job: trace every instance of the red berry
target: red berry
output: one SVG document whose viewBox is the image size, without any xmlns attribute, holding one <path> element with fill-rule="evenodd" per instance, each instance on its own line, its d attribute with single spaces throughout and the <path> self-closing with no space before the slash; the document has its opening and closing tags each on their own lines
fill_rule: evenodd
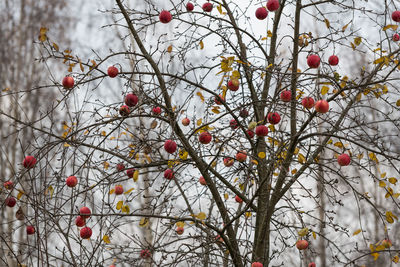
<svg viewBox="0 0 400 267">
<path fill-rule="evenodd" d="M 339 156 L 338 155 L 337 161 L 340 166 L 348 166 L 350 163 L 351 159 L 349 155 L 344 153 Z"/>
<path fill-rule="evenodd" d="M 339 58 L 335 55 L 331 55 L 328 60 L 328 62 L 331 66 L 335 66 L 338 65 L 339 61 Z"/>
<path fill-rule="evenodd" d="M 122 186 L 120 185 L 116 185 L 115 188 L 115 194 L 117 195 L 121 195 L 124 191 Z"/>
<path fill-rule="evenodd" d="M 320 64 L 320 57 L 318 55 L 314 54 L 307 56 L 307 63 L 310 68 L 318 68 Z"/>
<path fill-rule="evenodd" d="M 238 124 L 236 120 L 235 119 L 231 119 L 233 120 L 230 120 L 230 124 L 229 124 L 232 130 L 233 129 L 237 129 L 238 128 Z"/>
<path fill-rule="evenodd" d="M 217 105 L 221 105 L 224 101 L 225 103 L 225 98 L 221 95 L 217 96 L 216 96 L 214 100 Z"/>
<path fill-rule="evenodd" d="M 289 90 L 285 90 L 281 92 L 280 97 L 283 102 L 290 102 L 291 100 L 291 91 Z"/>
<path fill-rule="evenodd" d="M 400 11 L 394 11 L 392 14 L 392 19 L 396 22 L 400 22 Z"/>
<path fill-rule="evenodd" d="M 78 181 L 76 177 L 74 176 L 69 176 L 66 180 L 66 185 L 69 187 L 75 187 L 77 185 Z"/>
<path fill-rule="evenodd" d="M 172 16 L 170 12 L 168 11 L 164 10 L 159 14 L 159 18 L 160 22 L 164 23 L 164 24 L 168 23 L 172 20 Z"/>
<path fill-rule="evenodd" d="M 174 178 L 174 173 L 172 169 L 168 169 L 164 171 L 164 178 L 170 180 Z"/>
<path fill-rule="evenodd" d="M 311 97 L 306 97 L 302 99 L 302 103 L 303 107 L 307 109 L 312 109 L 310 108 L 314 107 L 314 99 Z"/>
<path fill-rule="evenodd" d="M 130 169 L 129 169 L 126 171 L 127 175 L 129 178 L 133 178 L 133 177 L 135 170 L 136 169 L 132 168 Z"/>
<path fill-rule="evenodd" d="M 14 187 L 14 185 L 12 181 L 8 181 L 4 182 L 4 187 L 8 190 L 12 190 Z"/>
<path fill-rule="evenodd" d="M 161 114 L 161 108 L 159 107 L 154 107 L 152 110 L 153 114 L 157 115 Z"/>
<path fill-rule="evenodd" d="M 257 9 L 255 13 L 256 18 L 260 20 L 264 20 L 268 15 L 268 12 L 266 8 L 264 7 L 261 7 L 257 8 Z"/>
<path fill-rule="evenodd" d="M 177 144 L 172 140 L 166 140 L 164 144 L 164 148 L 168 153 L 172 154 L 176 151 L 177 147 Z"/>
<path fill-rule="evenodd" d="M 16 205 L 16 199 L 13 197 L 9 197 L 5 199 L 5 203 L 7 206 L 12 208 L 13 207 Z"/>
<path fill-rule="evenodd" d="M 23 161 L 23 166 L 27 169 L 33 168 L 35 165 L 37 161 L 35 157 L 31 156 L 26 156 L 24 160 Z"/>
<path fill-rule="evenodd" d="M 129 94 L 127 94 L 124 100 L 125 104 L 130 107 L 131 107 L 135 106 L 138 102 L 138 98 L 135 94 L 131 93 Z"/>
<path fill-rule="evenodd" d="M 151 254 L 149 250 L 147 249 L 143 249 L 142 251 L 141 249 L 140 256 L 142 259 L 146 259 L 151 257 Z"/>
<path fill-rule="evenodd" d="M 253 262 L 251 266 L 252 267 L 263 267 L 263 264 L 259 262 Z"/>
<path fill-rule="evenodd" d="M 327 113 L 329 110 L 329 103 L 325 100 L 320 100 L 316 102 L 315 106 L 315 110 L 320 113 Z"/>
<path fill-rule="evenodd" d="M 308 248 L 308 244 L 309 245 L 307 240 L 300 240 L 296 242 L 296 246 L 299 250 L 303 250 Z"/>
<path fill-rule="evenodd" d="M 235 197 L 235 201 L 239 203 L 242 203 L 243 201 L 240 197 L 236 195 Z"/>
<path fill-rule="evenodd" d="M 206 3 L 204 3 L 202 7 L 202 9 L 206 12 L 211 12 L 213 8 L 213 4 L 208 2 Z"/>
<path fill-rule="evenodd" d="M 396 42 L 400 40 L 400 35 L 396 33 L 395 33 L 392 38 L 394 39 L 392 40 Z"/>
<path fill-rule="evenodd" d="M 268 127 L 264 125 L 259 125 L 258 127 L 257 125 L 255 132 L 257 136 L 262 137 L 267 136 L 268 132 Z"/>
<path fill-rule="evenodd" d="M 87 207 L 82 207 L 80 210 L 80 214 L 82 218 L 86 219 L 90 217 L 91 215 L 91 210 Z"/>
<path fill-rule="evenodd" d="M 117 76 L 119 71 L 118 70 L 115 66 L 111 66 L 107 69 L 107 73 L 109 77 L 113 78 Z"/>
<path fill-rule="evenodd" d="M 75 221 L 76 226 L 81 227 L 83 227 L 86 223 L 86 221 L 83 217 L 79 216 L 78 216 Z"/>
<path fill-rule="evenodd" d="M 190 119 L 186 118 L 182 119 L 181 123 L 182 121 L 182 125 L 187 126 L 190 124 Z"/>
<path fill-rule="evenodd" d="M 119 171 L 119 172 L 124 170 L 125 168 L 124 164 L 122 163 L 118 163 L 116 166 L 117 171 Z"/>
<path fill-rule="evenodd" d="M 310 262 L 312 263 L 309 263 L 308 267 L 316 267 L 316 264 L 314 262 Z"/>
<path fill-rule="evenodd" d="M 26 231 L 27 235 L 32 235 L 35 233 L 35 229 L 34 226 L 30 225 L 26 227 Z"/>
<path fill-rule="evenodd" d="M 182 235 L 184 231 L 184 228 L 182 227 L 177 227 L 176 232 L 178 235 Z"/>
<path fill-rule="evenodd" d="M 280 122 L 281 118 L 279 114 L 275 112 L 271 113 L 268 113 L 267 118 L 268 122 L 272 124 L 276 124 Z"/>
<path fill-rule="evenodd" d="M 130 110 L 128 106 L 126 105 L 122 105 L 119 110 L 120 115 L 123 116 L 128 116 L 130 112 Z"/>
<path fill-rule="evenodd" d="M 89 239 L 91 237 L 92 233 L 92 229 L 89 227 L 85 227 L 81 229 L 80 232 L 80 237 L 83 239 Z"/>
<path fill-rule="evenodd" d="M 207 184 L 205 179 L 202 175 L 201 177 L 200 175 L 199 182 L 201 185 L 206 185 Z"/>
<path fill-rule="evenodd" d="M 188 10 L 190 12 L 194 10 L 194 5 L 190 2 L 189 1 L 186 5 L 187 12 Z"/>
<path fill-rule="evenodd" d="M 212 138 L 212 136 L 207 132 L 202 132 L 199 136 L 199 142 L 203 144 L 207 144 L 211 142 Z"/>
<path fill-rule="evenodd" d="M 62 83 L 63 87 L 67 89 L 69 89 L 73 88 L 74 84 L 74 78 L 70 76 L 67 76 L 63 78 Z"/>
<path fill-rule="evenodd" d="M 254 136 L 254 132 L 252 130 L 248 130 L 246 131 L 250 138 L 253 138 Z"/>
<path fill-rule="evenodd" d="M 230 157 L 225 157 L 227 158 L 224 158 L 223 162 L 226 167 L 231 167 L 234 163 L 234 159 Z"/>
<path fill-rule="evenodd" d="M 240 117 L 244 118 L 248 117 L 249 113 L 246 109 L 242 109 L 239 114 Z"/>
<path fill-rule="evenodd" d="M 239 88 L 239 81 L 237 80 L 229 80 L 227 85 L 228 89 L 230 89 L 232 91 L 237 91 Z"/>
<path fill-rule="evenodd" d="M 280 5 L 278 0 L 268 0 L 267 5 L 267 9 L 272 12 L 273 11 L 274 11 L 278 9 Z"/>
</svg>

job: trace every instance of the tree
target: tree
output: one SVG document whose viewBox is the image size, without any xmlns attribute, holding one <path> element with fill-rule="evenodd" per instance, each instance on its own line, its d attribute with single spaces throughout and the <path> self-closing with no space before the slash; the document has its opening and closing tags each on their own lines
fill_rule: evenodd
<svg viewBox="0 0 400 267">
<path fill-rule="evenodd" d="M 93 60 L 56 48 L 49 39 L 40 43 L 44 61 L 56 58 L 69 66 L 66 82 L 56 81 L 49 86 L 57 88 L 61 98 L 54 107 L 54 112 L 65 112 L 70 120 L 63 122 L 63 131 L 51 126 L 56 124 L 49 113 L 39 121 L 22 120 L 4 111 L 0 113 L 41 135 L 43 145 L 31 151 L 38 160 L 36 168 L 17 171 L 16 178 L 28 173 L 32 191 L 22 198 L 31 209 L 37 231 L 35 242 L 44 244 L 29 259 L 39 258 L 49 240 L 58 240 L 57 250 L 47 254 L 48 262 L 61 262 L 72 265 L 94 266 L 114 263 L 118 265 L 139 266 L 145 261 L 156 266 L 245 266 L 258 262 L 266 266 L 307 265 L 312 262 L 330 265 L 351 266 L 378 260 L 397 263 L 399 258 L 393 236 L 399 195 L 396 191 L 399 160 L 397 147 L 399 121 L 395 113 L 399 111 L 397 79 L 399 49 L 394 37 L 400 18 L 393 4 L 377 5 L 378 1 L 370 1 L 363 6 L 345 1 L 249 1 L 205 1 L 192 9 L 187 2 L 171 1 L 162 6 L 147 0 L 141 6 L 127 5 L 128 1 L 116 0 L 114 8 L 108 11 L 115 16 L 121 37 L 118 41 L 129 48 L 117 52 L 114 44 L 107 55 L 96 54 Z M 119 96 L 113 95 L 94 100 L 104 80 L 125 82 Z M 49 155 L 59 160 L 50 167 L 54 169 L 52 179 L 40 178 L 39 167 Z M 88 216 L 81 210 L 87 205 L 92 213 L 79 228 L 74 227 L 77 216 Z M 65 184 L 65 178 L 76 175 L 78 183 L 69 189 Z M 152 232 L 150 239 L 137 234 L 142 227 Z M 362 58 L 366 64 L 352 66 L 354 58 Z M 318 25 L 318 34 L 311 32 L 310 25 Z M 380 220 L 371 223 L 369 213 Z M 364 33 L 359 24 L 372 30 Z M 370 228 L 379 225 L 379 234 Z M 131 37 L 137 47 L 129 46 Z M 352 75 L 356 68 L 361 75 Z"/>
</svg>

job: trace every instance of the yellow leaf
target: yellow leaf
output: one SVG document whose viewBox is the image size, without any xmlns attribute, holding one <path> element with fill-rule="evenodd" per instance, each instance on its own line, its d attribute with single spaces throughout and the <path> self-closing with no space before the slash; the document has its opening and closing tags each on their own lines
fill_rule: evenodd
<svg viewBox="0 0 400 267">
<path fill-rule="evenodd" d="M 383 188 L 384 187 L 386 187 L 386 183 L 384 181 L 380 181 L 379 184 L 379 186 Z"/>
<path fill-rule="evenodd" d="M 217 6 L 217 9 L 221 15 L 223 15 L 222 6 L 221 4 Z"/>
<path fill-rule="evenodd" d="M 381 174 L 381 178 L 385 178 L 386 176 L 386 172 Z"/>
<path fill-rule="evenodd" d="M 355 50 L 356 46 L 351 42 L 351 46 L 353 50 Z"/>
<path fill-rule="evenodd" d="M 375 154 L 376 153 L 371 152 L 367 155 L 369 155 L 369 158 L 377 163 L 379 162 Z"/>
<path fill-rule="evenodd" d="M 353 236 L 358 235 L 360 232 L 361 234 L 361 229 L 359 229 L 353 232 Z"/>
<path fill-rule="evenodd" d="M 393 177 L 392 177 L 388 179 L 390 183 L 395 185 L 397 183 L 397 179 Z"/>
<path fill-rule="evenodd" d="M 171 44 L 169 47 L 168 45 L 167 52 L 170 53 L 171 53 L 173 48 L 173 47 Z"/>
<path fill-rule="evenodd" d="M 220 113 L 219 108 L 218 106 L 213 106 L 213 108 L 211 110 L 213 113 L 218 114 Z"/>
<path fill-rule="evenodd" d="M 313 230 L 312 235 L 315 241 L 316 237 L 316 234 Z"/>
<path fill-rule="evenodd" d="M 374 64 L 378 64 L 384 62 L 385 58 L 384 60 L 384 57 L 382 57 L 377 59 L 372 63 Z"/>
<path fill-rule="evenodd" d="M 337 148 L 342 148 L 343 146 L 342 142 L 338 142 L 334 143 L 334 146 L 339 147 Z"/>
<path fill-rule="evenodd" d="M 110 240 L 108 235 L 104 235 L 103 238 L 103 240 L 106 244 L 110 244 Z"/>
<path fill-rule="evenodd" d="M 186 160 L 188 156 L 188 152 L 184 150 L 181 149 L 179 152 L 179 155 L 180 159 L 185 160 Z"/>
<path fill-rule="evenodd" d="M 59 48 L 57 44 L 53 42 L 53 46 L 56 51 L 58 52 L 59 50 Z"/>
<path fill-rule="evenodd" d="M 299 153 L 298 158 L 299 163 L 301 163 L 301 164 L 305 163 L 306 160 L 303 154 Z"/>
<path fill-rule="evenodd" d="M 147 218 L 142 218 L 139 223 L 139 226 L 142 227 L 146 227 L 149 223 L 149 219 Z"/>
<path fill-rule="evenodd" d="M 399 256 L 397 255 L 393 257 L 392 261 L 396 263 L 400 262 L 399 261 Z"/>
<path fill-rule="evenodd" d="M 327 94 L 330 88 L 327 86 L 322 86 L 321 91 L 321 95 L 323 95 Z"/>
<path fill-rule="evenodd" d="M 204 50 L 204 44 L 202 40 L 201 40 L 199 44 L 200 46 L 201 51 L 203 48 Z"/>
<path fill-rule="evenodd" d="M 267 37 L 272 37 L 272 33 L 269 29 L 267 32 Z"/>
<path fill-rule="evenodd" d="M 386 218 L 387 222 L 391 224 L 394 223 L 394 220 L 392 212 L 388 211 L 386 213 Z"/>
<path fill-rule="evenodd" d="M 127 214 L 129 214 L 130 210 L 129 205 L 124 205 L 126 206 L 123 206 L 121 211 Z"/>
<path fill-rule="evenodd" d="M 63 143 L 65 144 L 62 146 L 66 147 L 70 147 L 71 146 L 67 143 Z"/>
<path fill-rule="evenodd" d="M 361 37 L 357 37 L 355 38 L 354 39 L 354 43 L 356 46 L 360 45 L 362 40 Z"/>
<path fill-rule="evenodd" d="M 373 253 L 370 255 L 374 257 L 374 261 L 376 261 L 378 258 L 379 257 L 379 253 L 375 252 L 376 253 Z"/>
<path fill-rule="evenodd" d="M 121 209 L 123 205 L 123 201 L 119 201 L 116 206 L 116 209 L 119 210 Z"/>
<path fill-rule="evenodd" d="M 103 164 L 105 170 L 106 168 L 106 171 L 109 167 L 109 163 L 105 161 Z"/>
<path fill-rule="evenodd" d="M 326 25 L 327 28 L 330 28 L 330 23 L 328 19 L 325 19 L 324 21 Z"/>
<path fill-rule="evenodd" d="M 383 31 L 386 31 L 388 29 L 393 29 L 391 30 L 396 31 L 398 27 L 398 25 L 388 24 L 390 25 L 387 25 L 383 27 Z"/>
<path fill-rule="evenodd" d="M 180 221 L 176 223 L 176 226 L 179 227 L 184 227 L 185 225 L 185 223 L 181 221 Z"/>
<path fill-rule="evenodd" d="M 245 215 L 246 219 L 247 218 L 251 217 L 252 213 L 250 212 L 246 212 Z"/>
<path fill-rule="evenodd" d="M 396 101 L 396 106 L 398 106 L 399 108 L 400 104 L 400 99 Z"/>
<path fill-rule="evenodd" d="M 266 157 L 266 153 L 264 152 L 259 152 L 258 155 L 259 158 L 264 159 Z"/>
<path fill-rule="evenodd" d="M 196 123 L 198 127 L 199 126 L 202 124 L 202 119 L 199 119 L 199 121 L 198 119 Z"/>
<path fill-rule="evenodd" d="M 308 228 L 304 228 L 300 230 L 299 229 L 298 234 L 301 238 L 302 237 L 306 236 L 308 234 L 309 230 Z"/>
<path fill-rule="evenodd" d="M 202 103 L 204 103 L 205 100 L 204 97 L 201 92 L 197 92 L 196 95 L 200 97 Z"/>
<path fill-rule="evenodd" d="M 115 190 L 115 188 L 114 188 L 110 190 L 109 192 L 110 196 L 112 194 L 114 194 Z"/>
<path fill-rule="evenodd" d="M 342 27 L 342 32 L 344 32 L 347 28 L 351 22 L 351 20 L 349 23 Z"/>
<path fill-rule="evenodd" d="M 256 160 L 251 160 L 252 163 L 256 165 L 258 165 L 258 161 Z"/>
<path fill-rule="evenodd" d="M 226 192 L 224 195 L 225 200 L 228 200 L 229 196 Z"/>
<path fill-rule="evenodd" d="M 50 185 L 46 190 L 45 193 L 50 195 L 50 197 L 52 197 L 54 192 L 54 188 Z"/>
<path fill-rule="evenodd" d="M 300 150 L 298 147 L 296 147 L 294 153 L 293 151 L 294 155 L 298 155 L 298 154 Z"/>
<path fill-rule="evenodd" d="M 128 194 L 134 190 L 134 188 L 130 188 L 130 189 L 124 192 L 124 194 Z"/>
<path fill-rule="evenodd" d="M 18 190 L 19 192 L 17 196 L 17 199 L 20 200 L 21 198 L 25 193 L 24 191 L 20 190 Z"/>
<path fill-rule="evenodd" d="M 236 70 L 235 70 L 232 72 L 231 79 L 236 79 L 236 80 L 240 79 L 240 72 Z"/>
<path fill-rule="evenodd" d="M 206 214 L 204 212 L 201 212 L 195 216 L 200 220 L 202 220 L 206 219 Z"/>
<path fill-rule="evenodd" d="M 291 171 L 292 175 L 296 174 L 297 173 L 297 169 L 296 168 Z"/>
</svg>

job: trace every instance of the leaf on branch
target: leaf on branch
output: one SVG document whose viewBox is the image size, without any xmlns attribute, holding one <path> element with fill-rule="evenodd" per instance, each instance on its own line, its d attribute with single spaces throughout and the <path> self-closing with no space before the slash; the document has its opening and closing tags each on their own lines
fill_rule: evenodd
<svg viewBox="0 0 400 267">
<path fill-rule="evenodd" d="M 395 185 L 397 183 L 397 179 L 393 177 L 389 178 L 389 181 L 390 183 Z"/>
<path fill-rule="evenodd" d="M 114 188 L 110 190 L 109 192 L 110 196 L 112 194 L 114 194 L 115 190 L 115 188 Z"/>
<path fill-rule="evenodd" d="M 316 237 L 316 234 L 313 230 L 312 235 L 315 241 Z"/>
<path fill-rule="evenodd" d="M 298 234 L 301 238 L 302 237 L 306 236 L 308 234 L 309 230 L 308 228 L 304 228 L 300 230 L 299 229 Z"/>
<path fill-rule="evenodd" d="M 264 152 L 259 152 L 258 155 L 259 158 L 264 159 L 266 157 L 266 153 Z"/>
<path fill-rule="evenodd" d="M 17 196 L 17 199 L 20 200 L 21 198 L 25 193 L 24 191 L 20 190 L 18 190 L 19 192 Z"/>
<path fill-rule="evenodd" d="M 375 252 L 376 253 L 373 253 L 370 255 L 374 257 L 374 261 L 376 261 L 378 258 L 379 257 L 379 253 Z"/>
<path fill-rule="evenodd" d="M 139 223 L 140 228 L 141 227 L 144 227 L 148 226 L 149 222 L 149 219 L 147 218 L 142 218 Z"/>
<path fill-rule="evenodd" d="M 396 101 L 396 106 L 398 106 L 399 108 L 400 104 L 400 99 Z"/>
<path fill-rule="evenodd" d="M 399 261 L 399 256 L 397 255 L 393 257 L 392 261 L 396 263 L 400 262 Z"/>
<path fill-rule="evenodd" d="M 299 163 L 304 164 L 306 160 L 306 159 L 303 154 L 299 153 L 298 158 Z"/>
<path fill-rule="evenodd" d="M 206 219 L 206 214 L 203 212 L 201 212 L 196 215 L 196 216 L 199 220 L 203 220 Z"/>
<path fill-rule="evenodd" d="M 355 38 L 354 39 L 354 43 L 357 47 L 358 46 L 361 44 L 362 40 L 362 38 L 361 37 L 357 37 Z"/>
<path fill-rule="evenodd" d="M 384 62 L 385 58 L 386 57 L 382 57 L 377 59 L 372 63 L 375 64 L 379 64 L 383 62 Z"/>
<path fill-rule="evenodd" d="M 188 156 L 188 152 L 184 150 L 180 150 L 179 152 L 179 156 L 182 160 L 186 160 Z"/>
<path fill-rule="evenodd" d="M 158 123 L 156 122 L 158 121 L 154 119 L 151 123 L 150 126 L 151 129 L 155 129 L 156 128 Z"/>
<path fill-rule="evenodd" d="M 104 235 L 102 239 L 103 239 L 103 240 L 106 244 L 110 244 L 110 242 L 111 244 L 110 239 L 108 235 Z"/>
<path fill-rule="evenodd" d="M 59 48 L 57 44 L 53 42 L 52 44 L 54 48 L 58 53 L 59 49 Z"/>
<path fill-rule="evenodd" d="M 252 213 L 250 212 L 246 212 L 245 215 L 246 219 L 247 218 L 251 217 Z"/>
<path fill-rule="evenodd" d="M 130 188 L 130 189 L 124 192 L 124 194 L 128 194 L 134 190 L 134 188 Z"/>
<path fill-rule="evenodd" d="M 47 40 L 47 36 L 46 34 L 48 30 L 47 28 L 43 27 L 41 27 L 40 30 L 39 38 L 38 38 L 40 42 L 43 42 Z"/>
<path fill-rule="evenodd" d="M 173 48 L 173 47 L 171 44 L 169 47 L 168 45 L 167 52 L 170 53 L 171 53 Z"/>
<path fill-rule="evenodd" d="M 54 191 L 54 189 L 51 185 L 46 189 L 45 194 L 49 194 L 51 199 L 51 196 L 52 198 Z"/>
<path fill-rule="evenodd" d="M 394 219 L 398 220 L 398 219 L 391 211 L 387 211 L 386 214 L 386 218 L 387 222 L 391 224 L 394 223 Z"/>
<path fill-rule="evenodd" d="M 379 187 L 383 187 L 382 188 L 386 187 L 386 183 L 384 181 L 380 181 L 379 183 Z"/>
<path fill-rule="evenodd" d="M 369 158 L 377 163 L 379 163 L 379 162 L 375 154 L 376 153 L 371 152 L 367 155 L 369 155 Z"/>
<path fill-rule="evenodd" d="M 218 114 L 220 113 L 219 108 L 218 106 L 213 106 L 211 110 L 213 113 Z"/>
<path fill-rule="evenodd" d="M 197 92 L 196 95 L 200 97 L 202 103 L 204 103 L 205 99 L 201 92 Z"/>
<path fill-rule="evenodd" d="M 199 126 L 202 124 L 202 119 L 198 119 L 200 120 L 197 120 L 196 125 Z"/>
<path fill-rule="evenodd" d="M 117 211 L 118 210 L 122 210 L 121 209 L 123 205 L 123 201 L 119 201 L 116 206 Z"/>
<path fill-rule="evenodd" d="M 387 25 L 383 27 L 383 31 L 385 31 L 389 29 L 393 29 L 391 30 L 396 31 L 398 27 L 398 25 L 388 24 L 390 25 Z"/>
<path fill-rule="evenodd" d="M 176 226 L 179 227 L 184 227 L 185 225 L 185 223 L 181 221 L 180 221 L 176 223 Z"/>
<path fill-rule="evenodd" d="M 121 211 L 124 213 L 129 214 L 130 210 L 129 205 L 126 205 L 122 207 Z"/>
<path fill-rule="evenodd" d="M 353 232 L 353 236 L 358 235 L 360 232 L 361 234 L 361 229 L 359 229 Z"/>
<path fill-rule="evenodd" d="M 327 86 L 322 86 L 321 91 L 321 95 L 323 95 L 327 94 L 330 88 Z"/>
<path fill-rule="evenodd" d="M 204 44 L 202 39 L 199 43 L 199 45 L 201 50 L 204 49 Z"/>
<path fill-rule="evenodd" d="M 103 164 L 105 170 L 108 170 L 110 164 L 109 164 L 106 160 Z"/>
<path fill-rule="evenodd" d="M 330 23 L 328 19 L 324 19 L 325 24 L 327 28 L 330 28 Z"/>
</svg>

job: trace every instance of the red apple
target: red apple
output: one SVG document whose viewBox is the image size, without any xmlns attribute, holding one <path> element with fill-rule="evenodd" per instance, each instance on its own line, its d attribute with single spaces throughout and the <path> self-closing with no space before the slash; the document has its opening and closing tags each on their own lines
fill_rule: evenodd
<svg viewBox="0 0 400 267">
<path fill-rule="evenodd" d="M 172 169 L 168 169 L 164 171 L 164 178 L 170 180 L 174 178 L 174 173 Z"/>
<path fill-rule="evenodd" d="M 285 90 L 283 91 L 282 91 L 280 95 L 280 99 L 284 102 L 290 102 L 291 100 L 291 91 L 289 90 Z"/>
<path fill-rule="evenodd" d="M 92 233 L 92 229 L 89 227 L 85 227 L 81 229 L 80 232 L 80 237 L 83 239 L 89 239 L 91 237 Z"/>
<path fill-rule="evenodd" d="M 160 22 L 164 23 L 164 24 L 168 23 L 172 20 L 172 16 L 170 12 L 166 10 L 164 10 L 159 14 L 159 18 Z"/>
<path fill-rule="evenodd" d="M 194 5 L 190 2 L 189 1 L 186 5 L 186 10 L 190 12 L 194 10 Z"/>
<path fill-rule="evenodd" d="M 176 151 L 177 147 L 177 144 L 172 140 L 166 140 L 164 144 L 164 148 L 168 153 L 172 154 Z"/>
<path fill-rule="evenodd" d="M 67 89 L 69 89 L 73 88 L 74 84 L 74 78 L 70 76 L 67 76 L 63 78 L 62 83 L 63 87 Z"/>
<path fill-rule="evenodd" d="M 394 11 L 392 14 L 392 19 L 396 22 L 400 22 L 400 11 Z"/>
<path fill-rule="evenodd" d="M 112 78 L 113 78 L 117 76 L 119 71 L 118 70 L 115 66 L 110 66 L 109 68 L 108 66 L 107 72 L 108 76 Z"/>
<path fill-rule="evenodd" d="M 86 221 L 83 217 L 79 216 L 78 216 L 75 221 L 76 226 L 81 227 L 83 227 L 86 223 Z"/>
<path fill-rule="evenodd" d="M 184 231 L 184 228 L 182 227 L 177 227 L 176 232 L 178 235 L 182 235 Z"/>
<path fill-rule="evenodd" d="M 35 157 L 31 156 L 26 156 L 24 160 L 23 161 L 23 166 L 27 169 L 33 168 L 35 165 L 37 161 Z"/>
<path fill-rule="evenodd" d="M 335 66 L 338 65 L 339 61 L 339 58 L 335 55 L 331 55 L 328 60 L 328 62 L 331 66 Z"/>
<path fill-rule="evenodd" d="M 252 267 L 263 267 L 263 264 L 259 262 L 253 262 L 251 266 Z"/>
<path fill-rule="evenodd" d="M 255 132 L 257 136 L 262 137 L 267 136 L 268 132 L 268 127 L 264 125 L 259 125 L 258 127 L 257 125 Z"/>
<path fill-rule="evenodd" d="M 267 9 L 272 12 L 273 11 L 274 11 L 278 9 L 280 5 L 278 0 L 268 0 L 267 5 Z"/>
<path fill-rule="evenodd" d="M 213 4 L 208 2 L 207 2 L 203 4 L 202 9 L 206 12 L 211 12 L 213 8 Z"/>
<path fill-rule="evenodd" d="M 127 170 L 126 173 L 129 178 L 133 178 L 133 177 L 135 170 L 134 168 L 131 168 Z"/>
<path fill-rule="evenodd" d="M 344 154 L 339 155 L 337 159 L 338 164 L 341 166 L 347 166 L 349 165 L 351 160 L 349 155 L 344 153 Z"/>
<path fill-rule="evenodd" d="M 302 100 L 302 104 L 304 108 L 309 109 L 311 109 L 314 105 L 314 99 L 311 97 L 304 97 Z"/>
<path fill-rule="evenodd" d="M 223 238 L 219 235 L 218 234 L 215 238 L 217 242 L 222 243 L 224 242 Z"/>
<path fill-rule="evenodd" d="M 124 101 L 127 106 L 131 107 L 135 106 L 138 102 L 138 98 L 135 94 L 131 93 L 130 93 L 128 94 L 127 94 L 124 100 Z"/>
<path fill-rule="evenodd" d="M 26 231 L 27 235 L 33 235 L 35 232 L 35 228 L 33 227 L 35 226 L 29 225 L 26 227 Z"/>
<path fill-rule="evenodd" d="M 235 197 L 235 201 L 239 203 L 242 203 L 243 201 L 240 197 L 236 195 Z"/>
<path fill-rule="evenodd" d="M 235 119 L 231 119 L 233 120 L 230 120 L 230 126 L 232 130 L 233 128 L 233 130 L 238 128 L 238 124 L 236 120 Z"/>
<path fill-rule="evenodd" d="M 320 113 L 327 113 L 329 110 L 329 103 L 325 100 L 318 100 L 315 105 L 315 110 Z"/>
<path fill-rule="evenodd" d="M 272 124 L 278 124 L 280 122 L 281 118 L 279 114 L 275 112 L 271 113 L 268 113 L 267 118 L 268 122 Z"/>
<path fill-rule="evenodd" d="M 242 109 L 239 114 L 240 117 L 244 118 L 248 117 L 249 113 L 246 109 Z"/>
<path fill-rule="evenodd" d="M 76 177 L 74 176 L 69 176 L 66 180 L 66 185 L 69 187 L 75 187 L 77 185 L 78 181 Z"/>
<path fill-rule="evenodd" d="M 254 132 L 251 130 L 246 130 L 246 131 L 250 138 L 253 138 L 254 136 Z"/>
<path fill-rule="evenodd" d="M 122 186 L 120 185 L 116 185 L 115 188 L 115 193 L 116 195 L 120 195 L 123 194 L 124 191 Z"/>
<path fill-rule="evenodd" d="M 318 68 L 320 64 L 320 58 L 319 56 L 315 54 L 312 54 L 307 57 L 307 63 L 310 68 Z"/>
<path fill-rule="evenodd" d="M 316 264 L 314 262 L 310 262 L 312 263 L 309 263 L 308 267 L 316 267 Z"/>
<path fill-rule="evenodd" d="M 159 107 L 154 107 L 152 110 L 153 114 L 157 115 L 161 114 L 161 108 Z"/>
<path fill-rule="evenodd" d="M 216 96 L 214 100 L 214 101 L 217 105 L 221 105 L 224 101 L 225 103 L 225 98 L 221 95 L 217 96 Z"/>
<path fill-rule="evenodd" d="M 386 248 L 390 248 L 392 245 L 392 244 L 391 240 L 387 239 L 384 239 L 381 244 Z"/>
<path fill-rule="evenodd" d="M 395 33 L 392 38 L 394 42 L 395 41 L 396 42 L 400 40 L 400 35 L 397 33 Z"/>
<path fill-rule="evenodd" d="M 226 167 L 229 167 L 233 165 L 234 163 L 234 159 L 230 157 L 225 157 L 227 158 L 224 158 L 223 162 Z"/>
<path fill-rule="evenodd" d="M 5 202 L 6 206 L 11 207 L 11 208 L 15 206 L 16 204 L 16 199 L 13 197 L 9 197 L 5 199 Z"/>
<path fill-rule="evenodd" d="M 205 179 L 202 175 L 201 177 L 200 175 L 199 182 L 201 185 L 206 185 L 207 184 Z"/>
<path fill-rule="evenodd" d="M 210 134 L 207 132 L 202 132 L 199 136 L 199 142 L 203 144 L 209 144 L 211 142 L 212 138 L 211 134 Z"/>
<path fill-rule="evenodd" d="M 229 80 L 227 85 L 228 89 L 230 89 L 232 91 L 237 91 L 239 88 L 239 81 L 236 79 L 232 79 L 234 80 Z"/>
<path fill-rule="evenodd" d="M 236 155 L 236 157 L 235 155 L 237 161 L 241 162 L 245 162 L 247 158 L 247 153 L 244 151 L 239 151 Z"/>
<path fill-rule="evenodd" d="M 308 241 L 304 240 L 300 240 L 296 242 L 296 246 L 299 250 L 303 250 L 307 249 L 309 244 L 308 245 Z"/>
<path fill-rule="evenodd" d="M 12 190 L 14 187 L 14 185 L 12 181 L 8 181 L 4 182 L 4 187 L 8 190 Z"/>
<path fill-rule="evenodd" d="M 125 167 L 123 163 L 118 163 L 116 166 L 117 171 L 121 172 L 122 171 L 126 168 Z"/>
<path fill-rule="evenodd" d="M 130 110 L 128 106 L 126 105 L 122 105 L 119 110 L 120 115 L 123 116 L 128 116 L 130 112 Z"/>
<path fill-rule="evenodd" d="M 85 219 L 89 218 L 91 215 L 91 210 L 87 207 L 82 207 L 80 210 L 80 216 Z"/>
<path fill-rule="evenodd" d="M 261 7 L 257 8 L 257 9 L 255 13 L 256 18 L 260 20 L 264 20 L 268 15 L 268 12 L 266 8 L 264 7 Z"/>
<path fill-rule="evenodd" d="M 190 119 L 189 118 L 186 118 L 182 119 L 181 123 L 182 121 L 182 125 L 187 126 L 190 124 Z"/>
<path fill-rule="evenodd" d="M 151 257 L 151 254 L 149 250 L 147 249 L 143 249 L 142 251 L 141 249 L 140 256 L 142 259 L 146 259 Z"/>
</svg>

